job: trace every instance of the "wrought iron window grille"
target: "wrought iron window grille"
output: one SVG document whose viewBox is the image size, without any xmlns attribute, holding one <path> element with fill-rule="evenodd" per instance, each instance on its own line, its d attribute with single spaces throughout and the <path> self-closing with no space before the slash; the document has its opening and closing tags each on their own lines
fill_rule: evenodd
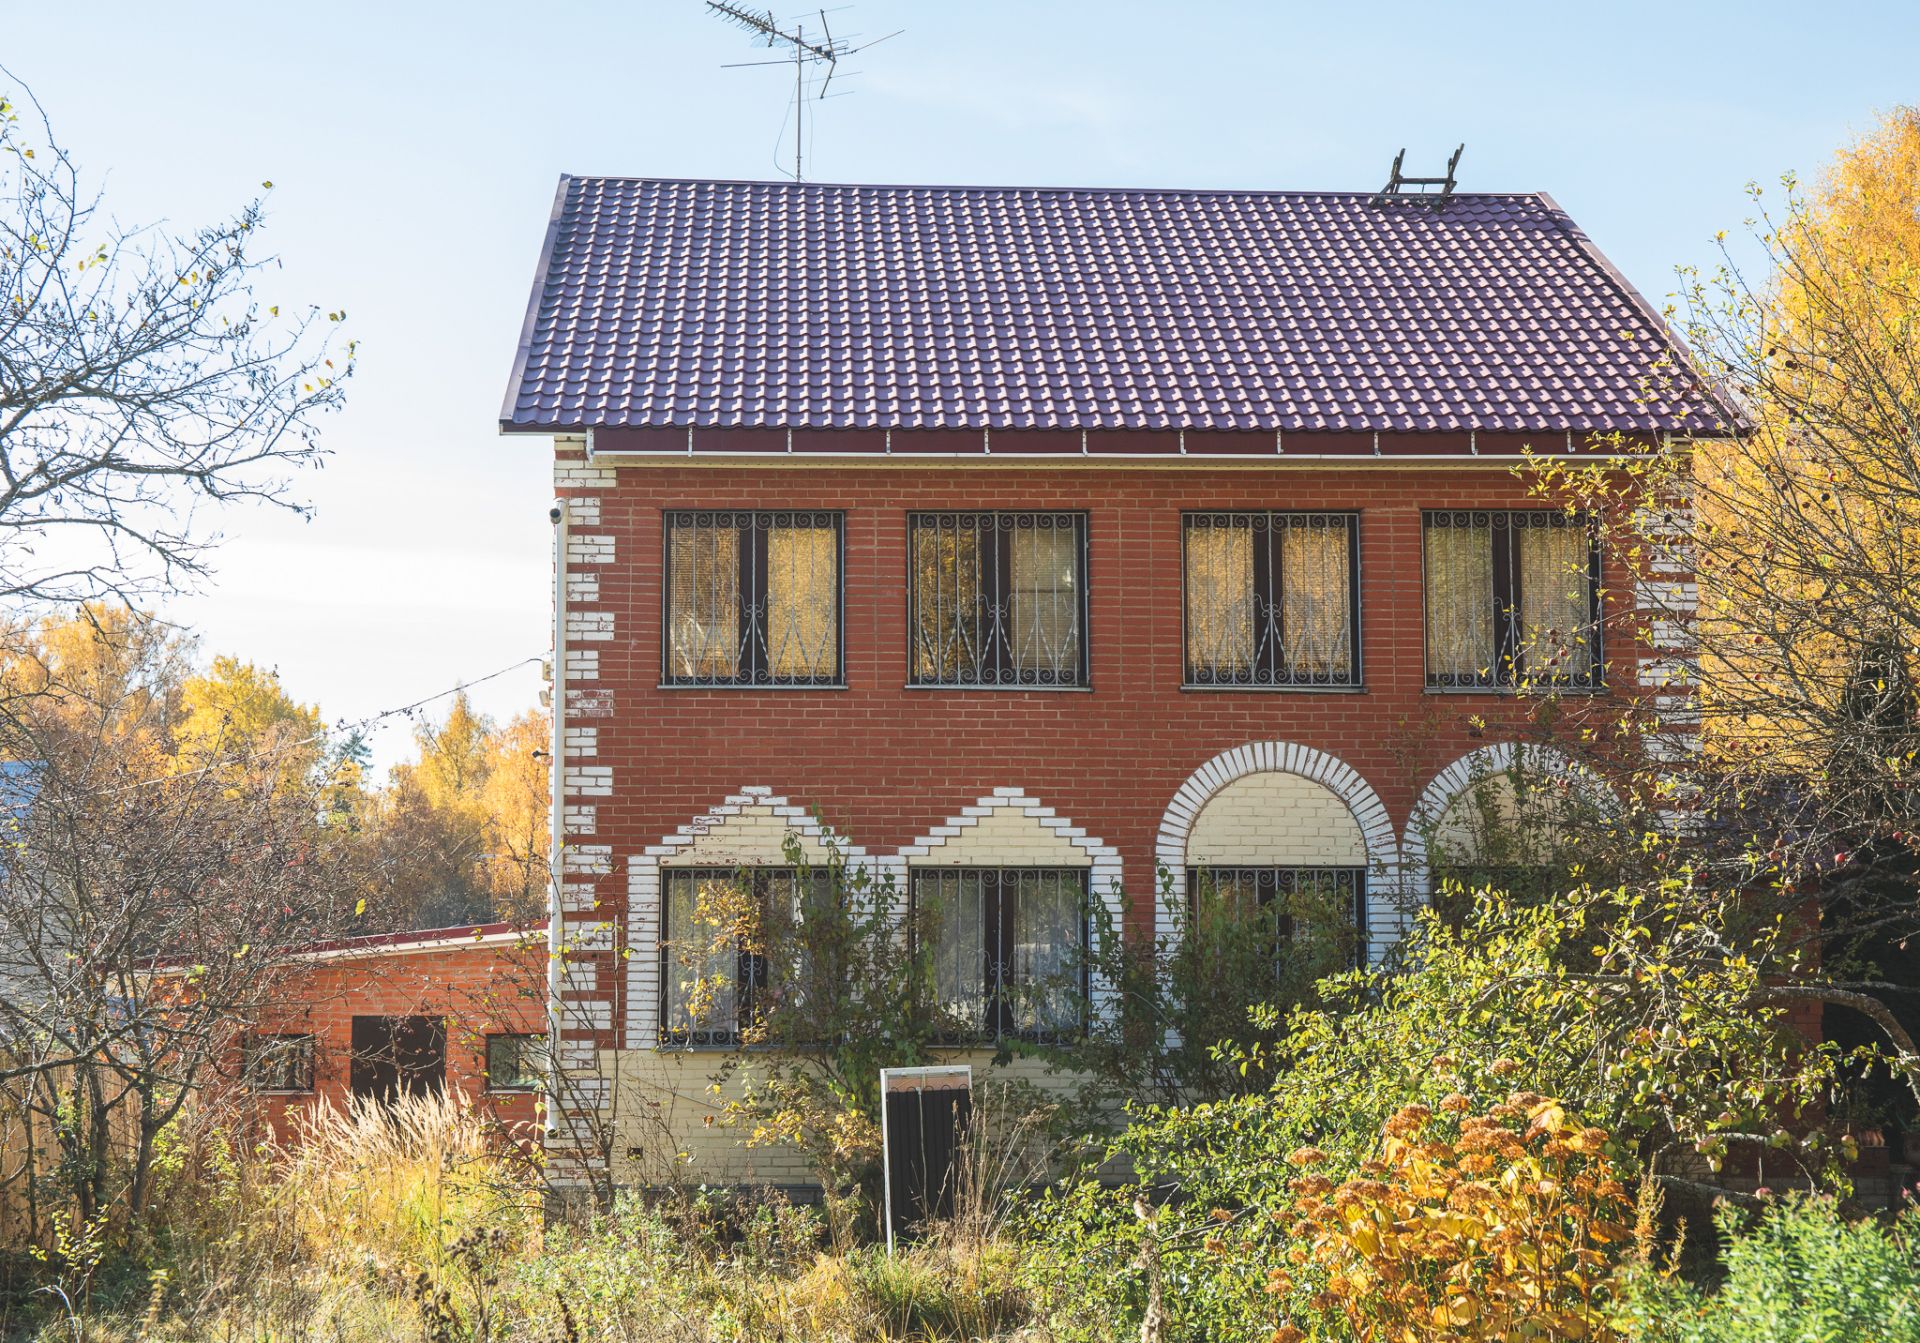
<svg viewBox="0 0 1920 1343">
<path fill-rule="evenodd" d="M 931 963 L 931 1010 L 938 1015 L 941 1043 L 976 1045 L 1010 1038 L 1033 1043 L 1067 1043 L 1085 1036 L 1089 1001 L 1089 872 L 1083 868 L 950 868 L 915 869 L 910 883 L 911 927 Z"/>
<path fill-rule="evenodd" d="M 1191 688 L 1298 689 L 1352 689 L 1362 686 L 1360 567 L 1357 513 L 1207 511 L 1183 514 L 1184 686 Z"/>
<path fill-rule="evenodd" d="M 1207 866 L 1190 867 L 1187 871 L 1188 918 L 1199 919 L 1210 900 L 1242 912 L 1257 910 L 1271 917 L 1276 959 L 1280 948 L 1292 943 L 1298 931 L 1291 907 L 1296 901 L 1316 895 L 1341 909 L 1345 925 L 1326 931 L 1348 940 L 1347 957 L 1350 967 L 1364 963 L 1369 930 L 1366 868 L 1354 867 L 1262 866 Z"/>
<path fill-rule="evenodd" d="M 909 685 L 957 687 L 1076 688 L 1088 685 L 1087 515 L 1064 512 L 923 512 L 908 515 L 908 567 Z"/>
<path fill-rule="evenodd" d="M 744 870 L 735 868 L 672 868 L 663 873 L 659 956 L 659 1040 L 663 1044 L 695 1048 L 734 1048 L 750 1037 L 785 988 L 766 949 L 802 918 L 809 902 L 830 899 L 831 876 L 824 870 L 767 867 Z M 703 912 L 703 901 L 710 905 L 717 898 L 742 897 L 754 937 L 745 942 Z"/>
<path fill-rule="evenodd" d="M 1432 510 L 1423 515 L 1426 686 L 1430 689 L 1508 690 L 1529 688 L 1602 689 L 1604 664 L 1601 642 L 1601 557 L 1598 539 L 1587 517 L 1556 511 L 1483 510 Z"/>
<path fill-rule="evenodd" d="M 843 683 L 844 544 L 843 513 L 828 511 L 669 510 L 664 517 L 662 684 L 671 686 L 840 687 Z"/>
</svg>

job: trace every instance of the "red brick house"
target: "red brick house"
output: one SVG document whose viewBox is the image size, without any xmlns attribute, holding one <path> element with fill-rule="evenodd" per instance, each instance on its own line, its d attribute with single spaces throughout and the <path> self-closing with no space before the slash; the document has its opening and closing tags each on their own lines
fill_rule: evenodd
<svg viewBox="0 0 1920 1343">
<path fill-rule="evenodd" d="M 728 1000 L 697 1021 L 661 951 L 688 922 L 702 874 L 760 866 L 780 880 L 789 838 L 816 852 L 824 820 L 857 861 L 892 875 L 908 900 L 943 895 L 938 991 L 998 1031 L 1008 985 L 1058 963 L 1084 935 L 1087 903 L 1212 876 L 1268 891 L 1304 880 L 1337 884 L 1376 955 L 1427 891 L 1426 834 L 1467 780 L 1515 750 L 1519 680 L 1548 681 L 1601 708 L 1619 693 L 1660 693 L 1672 660 L 1615 634 L 1645 584 L 1685 582 L 1600 553 L 1580 520 L 1542 507 L 1512 470 L 1524 450 L 1603 457 L 1627 443 L 1710 434 L 1723 415 L 1691 382 L 1661 319 L 1548 196 L 1457 194 L 1439 205 L 1340 193 L 942 188 L 564 177 L 559 185 L 502 414 L 503 432 L 551 440 L 555 466 L 557 942 L 553 989 L 561 1068 L 589 1079 L 586 1102 L 619 1114 L 623 1087 L 659 1106 L 707 1172 L 784 1178 L 787 1166 L 702 1136 L 711 1048 L 729 1043 Z M 1098 985 L 1067 1013 L 1104 1010 Z"/>
<path fill-rule="evenodd" d="M 490 1112 L 508 1126 L 531 1125 L 539 1118 L 544 1082 L 546 944 L 540 930 L 491 924 L 346 939 L 304 947 L 273 972 L 272 1005 L 237 1044 L 236 1073 L 257 1099 L 261 1116 L 282 1139 L 295 1133 L 298 1111 L 322 1102 L 343 1109 L 354 1098 L 373 1100 L 443 1088 Z"/>
</svg>

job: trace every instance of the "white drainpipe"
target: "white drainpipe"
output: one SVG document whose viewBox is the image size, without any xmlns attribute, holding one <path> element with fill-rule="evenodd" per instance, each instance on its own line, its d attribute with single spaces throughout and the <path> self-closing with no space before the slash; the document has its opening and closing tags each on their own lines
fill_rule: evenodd
<svg viewBox="0 0 1920 1343">
<path fill-rule="evenodd" d="M 549 903 L 547 981 L 548 1057 L 548 1106 L 545 1127 L 550 1138 L 556 1132 L 560 1116 L 561 994 L 562 976 L 561 949 L 563 944 L 562 899 L 565 875 L 563 806 L 564 786 L 564 729 L 566 708 L 565 612 L 568 512 L 565 500 L 556 498 L 550 510 L 553 532 L 553 630 L 551 688 Z"/>
</svg>

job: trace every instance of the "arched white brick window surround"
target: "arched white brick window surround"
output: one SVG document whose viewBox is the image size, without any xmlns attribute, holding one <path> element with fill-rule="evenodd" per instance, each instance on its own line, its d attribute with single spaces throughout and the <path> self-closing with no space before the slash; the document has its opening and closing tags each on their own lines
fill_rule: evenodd
<svg viewBox="0 0 1920 1343">
<path fill-rule="evenodd" d="M 1178 789 L 1163 816 L 1156 844 L 1156 865 L 1166 873 L 1171 884 L 1170 897 L 1176 909 L 1185 906 L 1189 844 L 1196 822 L 1210 800 L 1239 781 L 1263 773 L 1295 774 L 1322 786 L 1346 806 L 1363 842 L 1368 870 L 1368 900 L 1370 919 L 1370 953 L 1377 958 L 1386 943 L 1399 935 L 1399 851 L 1390 817 L 1374 789 L 1356 769 L 1328 753 L 1296 743 L 1271 741 L 1245 744 L 1220 753 L 1196 769 Z"/>
</svg>

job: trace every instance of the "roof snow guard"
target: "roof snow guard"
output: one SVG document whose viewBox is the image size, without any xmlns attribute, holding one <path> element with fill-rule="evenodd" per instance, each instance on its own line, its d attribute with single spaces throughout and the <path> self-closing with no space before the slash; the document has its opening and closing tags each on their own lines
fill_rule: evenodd
<svg viewBox="0 0 1920 1343">
<path fill-rule="evenodd" d="M 1686 372 L 1686 358 L 1659 317 L 1547 195 L 1453 193 L 1445 210 L 1371 209 L 1370 194 L 914 187 L 562 177 L 502 415 L 503 430 L 545 433 L 601 428 L 1208 430 L 1283 432 L 1603 432 L 1707 434 L 1730 417 Z"/>
</svg>

